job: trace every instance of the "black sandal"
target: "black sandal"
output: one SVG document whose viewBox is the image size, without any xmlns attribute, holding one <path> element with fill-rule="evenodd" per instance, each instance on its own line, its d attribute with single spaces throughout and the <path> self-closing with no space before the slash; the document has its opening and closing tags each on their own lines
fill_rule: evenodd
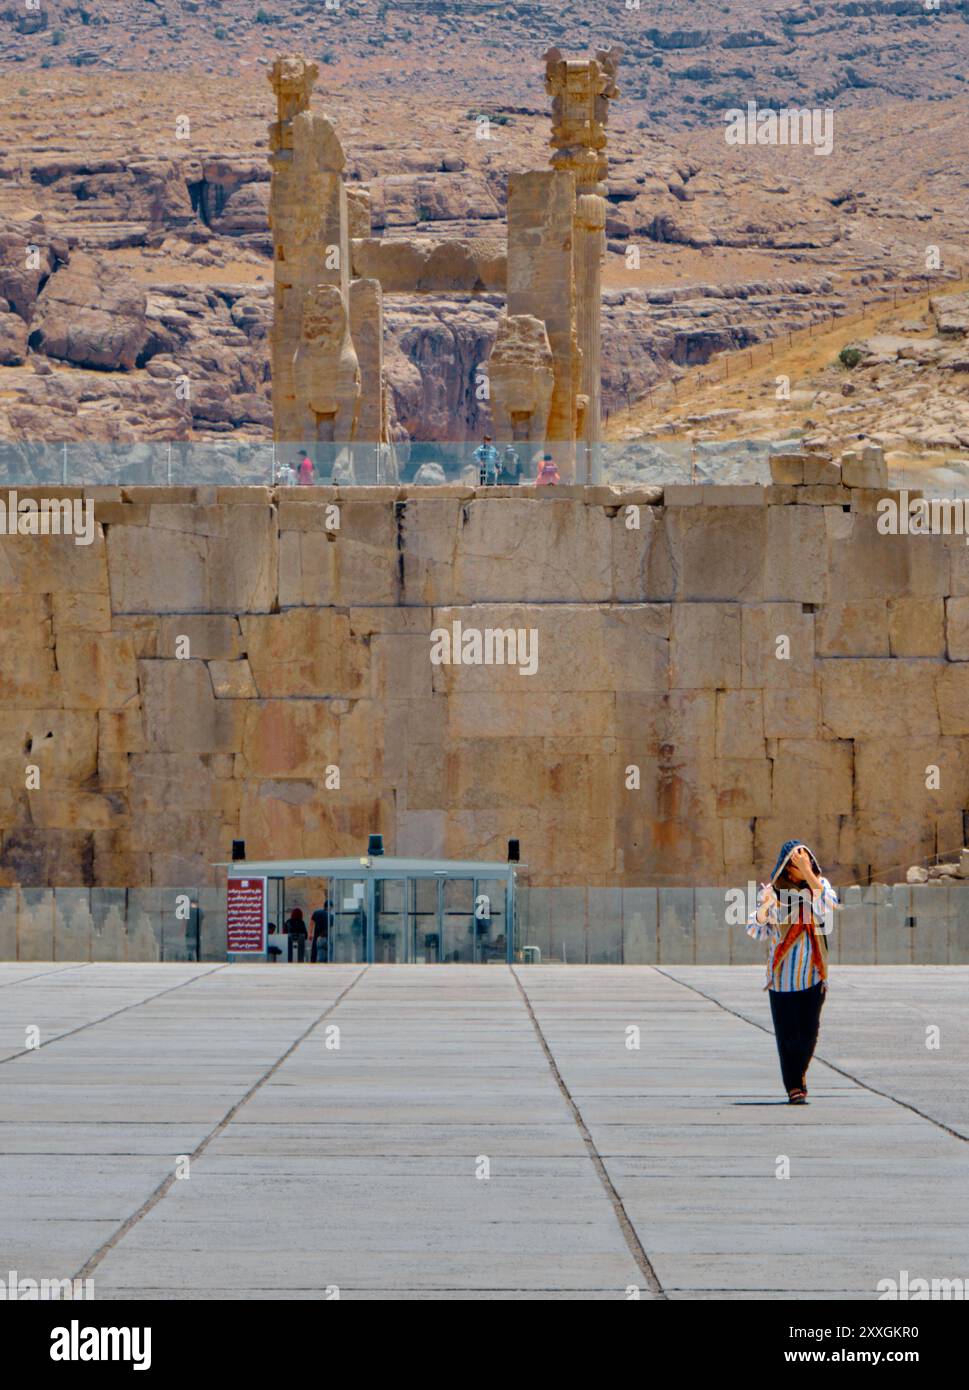
<svg viewBox="0 0 969 1390">
<path fill-rule="evenodd" d="M 807 1104 L 807 1094 L 805 1088 L 793 1088 L 788 1094 L 788 1099 L 790 1104 L 799 1105 Z"/>
</svg>

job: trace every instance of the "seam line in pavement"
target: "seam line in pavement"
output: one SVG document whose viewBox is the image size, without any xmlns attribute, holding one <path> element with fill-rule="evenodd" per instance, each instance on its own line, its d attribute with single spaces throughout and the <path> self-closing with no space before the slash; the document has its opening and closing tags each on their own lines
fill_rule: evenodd
<svg viewBox="0 0 969 1390">
<path fill-rule="evenodd" d="M 836 1073 L 850 1080 L 859 1087 L 888 1100 L 897 1105 L 908 1110 L 963 1143 L 969 1143 L 969 1137 L 908 1102 L 867 1082 L 816 1052 L 813 1056 Z M 652 969 L 671 981 L 707 1000 L 734 1017 L 774 1038 L 773 1030 L 754 1020 L 747 1017 L 696 986 L 684 982 L 655 964 Z"/>
<path fill-rule="evenodd" d="M 200 1142 L 188 1157 L 190 1168 L 193 1161 L 201 1156 L 212 1141 L 220 1135 L 258 1090 L 266 1083 L 324 1019 L 338 1007 L 370 967 L 365 965 L 341 992 L 308 1026 L 225 1114 Z M 80 1279 L 88 1277 L 110 1251 L 165 1197 L 177 1179 L 173 1171 L 159 1184 L 140 1207 L 125 1220 L 122 1224 L 94 1253 L 74 1277 Z"/>
<path fill-rule="evenodd" d="M 575 1123 L 600 1182 L 613 1209 L 616 1219 L 631 1255 L 642 1275 L 650 1292 L 660 1299 L 667 1297 L 654 1268 L 625 1209 L 623 1202 L 611 1179 L 578 1107 L 563 1078 L 541 1028 L 529 998 L 515 969 L 509 965 L 510 970 L 554 1079 Z"/>
<path fill-rule="evenodd" d="M 90 1028 L 98 1026 L 127 1012 L 144 1006 L 166 995 L 176 991 L 227 968 L 226 963 L 175 984 L 96 1019 L 94 1019 L 39 1043 L 36 1048 L 25 1048 L 5 1058 L 0 1058 L 0 1066 L 26 1056 L 31 1056 L 41 1049 L 55 1044 Z"/>
<path fill-rule="evenodd" d="M 75 970 L 88 968 L 95 962 L 85 961 L 69 965 L 65 965 L 63 969 L 47 971 L 40 971 L 35 974 L 0 982 L 0 988 L 12 987 L 33 980 L 42 978 L 50 979 Z"/>
</svg>

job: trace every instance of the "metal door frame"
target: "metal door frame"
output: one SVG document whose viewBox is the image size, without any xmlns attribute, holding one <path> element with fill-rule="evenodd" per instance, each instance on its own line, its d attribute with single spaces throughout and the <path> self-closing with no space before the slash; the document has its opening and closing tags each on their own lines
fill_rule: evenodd
<svg viewBox="0 0 969 1390">
<path fill-rule="evenodd" d="M 376 887 L 378 882 L 403 883 L 403 902 L 402 907 L 404 955 L 409 958 L 408 943 L 408 888 L 410 880 L 414 876 L 403 873 L 382 873 L 372 869 L 367 882 L 368 918 L 368 938 L 367 951 L 368 963 L 374 963 L 376 939 Z M 411 964 L 416 963 L 409 959 L 395 963 Z"/>
<path fill-rule="evenodd" d="M 477 964 L 477 937 L 475 927 L 474 905 L 476 900 L 475 889 L 476 881 L 472 875 L 461 874 L 447 875 L 440 877 L 438 897 L 438 920 L 442 954 L 441 964 L 449 962 L 443 957 L 443 949 L 445 937 L 444 928 L 444 903 L 445 885 L 450 882 L 470 882 L 472 889 L 472 951 L 471 964 Z"/>
<path fill-rule="evenodd" d="M 443 882 L 447 881 L 438 873 L 431 872 L 426 874 L 414 873 L 406 875 L 405 893 L 408 941 L 411 948 L 411 959 L 408 963 L 417 963 L 417 942 L 412 936 L 413 929 L 410 920 L 413 916 L 415 928 L 417 916 L 429 915 L 422 913 L 418 914 L 416 886 L 419 881 L 429 881 L 435 884 L 435 896 L 434 919 L 437 938 L 438 957 L 435 963 L 440 964 L 444 963 L 442 957 L 443 939 L 442 922 Z M 413 911 L 410 905 L 413 896 Z"/>
<path fill-rule="evenodd" d="M 508 912 L 509 884 L 510 880 L 506 878 L 505 883 L 503 920 L 505 924 L 506 950 L 506 961 L 511 964 L 512 956 L 510 948 L 511 940 L 508 925 Z M 473 881 L 474 889 L 473 898 L 475 905 L 479 897 L 479 884 L 498 882 L 493 878 L 481 878 L 475 877 Z M 475 928 L 474 938 L 475 950 L 475 958 L 473 963 L 478 964 L 485 963 L 478 957 L 478 934 Z M 489 892 L 489 907 L 493 897 Z"/>
</svg>

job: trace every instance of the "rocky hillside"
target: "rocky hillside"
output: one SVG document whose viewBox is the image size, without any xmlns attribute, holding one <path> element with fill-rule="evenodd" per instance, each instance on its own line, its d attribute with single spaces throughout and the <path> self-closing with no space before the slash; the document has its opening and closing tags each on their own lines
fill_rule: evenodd
<svg viewBox="0 0 969 1390">
<path fill-rule="evenodd" d="M 942 0 L 935 11 L 922 0 L 648 0 L 614 0 L 607 5 L 587 0 L 523 1 L 379 0 L 127 0 L 38 0 L 38 9 L 28 9 L 21 0 L 0 0 L 0 59 L 32 68 L 69 65 L 118 71 L 237 73 L 283 49 L 305 49 L 370 94 L 444 97 L 467 104 L 542 107 L 536 78 L 543 49 L 554 44 L 566 49 L 621 43 L 626 53 L 622 88 L 636 119 L 658 128 L 703 124 L 727 107 L 753 97 L 762 102 L 869 107 L 890 99 L 928 100 L 961 94 L 969 67 L 969 0 Z"/>
<path fill-rule="evenodd" d="M 618 413 L 610 422 L 609 435 L 623 447 L 609 452 L 611 480 L 647 484 L 669 474 L 671 460 L 682 459 L 704 480 L 767 481 L 770 441 L 785 440 L 785 447 L 807 448 L 831 456 L 871 444 L 883 451 L 896 476 L 912 483 L 965 493 L 969 479 L 969 291 L 964 284 L 947 292 L 918 295 L 903 303 L 889 304 L 850 321 L 837 320 L 766 353 L 729 353 L 711 369 L 681 373 L 675 397 Z M 778 391 L 778 382 L 787 382 L 787 391 Z"/>
<path fill-rule="evenodd" d="M 617 35 L 583 19 L 581 5 L 539 6 L 414 4 L 377 11 L 352 3 L 262 7 L 263 18 L 234 0 L 199 7 L 193 0 L 142 0 L 125 8 L 95 0 L 81 6 L 42 1 L 40 11 L 0 10 L 0 58 L 5 84 L 0 134 L 0 439 L 198 439 L 222 434 L 264 440 L 270 433 L 268 346 L 272 269 L 267 224 L 268 54 L 303 47 L 326 59 L 316 104 L 334 118 L 348 154 L 348 180 L 369 190 L 376 236 L 503 236 L 507 174 L 547 163 L 548 117 L 540 60 L 545 37 L 580 51 Z M 863 298 L 900 286 L 942 287 L 966 258 L 969 244 L 969 176 L 964 156 L 969 96 L 961 95 L 969 0 L 933 15 L 901 0 L 792 7 L 765 2 L 753 27 L 749 7 L 692 0 L 690 7 L 643 2 L 639 12 L 615 6 L 627 53 L 611 122 L 604 316 L 604 405 L 613 417 L 692 366 L 856 309 Z M 487 359 L 503 301 L 486 296 L 386 297 L 386 358 L 396 422 L 414 439 L 465 439 L 488 424 L 487 404 L 477 401 L 475 376 Z M 721 117 L 739 65 L 758 100 L 831 100 L 836 112 L 834 150 L 826 159 L 801 149 L 727 147 Z M 702 102 L 687 100 L 700 78 L 673 75 L 701 59 L 717 73 Z M 872 84 L 835 87 L 841 44 Z M 202 72 L 183 83 L 158 70 L 193 65 Z M 910 64 L 923 61 L 919 100 L 911 100 Z M 478 111 L 493 114 L 489 140 L 476 139 Z M 787 74 L 783 91 L 769 85 L 767 64 Z"/>
</svg>

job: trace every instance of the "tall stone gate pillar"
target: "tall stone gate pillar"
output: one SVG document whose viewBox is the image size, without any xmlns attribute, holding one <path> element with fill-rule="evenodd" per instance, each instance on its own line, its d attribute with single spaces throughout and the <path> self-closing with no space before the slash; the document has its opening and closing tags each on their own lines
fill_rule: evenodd
<svg viewBox="0 0 969 1390">
<path fill-rule="evenodd" d="M 278 120 L 270 126 L 270 220 L 274 249 L 274 320 L 271 353 L 275 440 L 312 447 L 319 443 L 348 444 L 353 437 L 359 405 L 360 372 L 349 331 L 350 252 L 346 193 L 342 175 L 346 155 L 328 118 L 308 109 L 318 66 L 300 57 L 281 57 L 274 64 L 268 76 L 277 97 Z"/>
<path fill-rule="evenodd" d="M 570 445 L 575 441 L 580 368 L 576 331 L 573 250 L 575 200 L 573 180 L 567 171 L 536 171 L 508 176 L 508 270 L 507 319 L 518 321 L 523 315 L 543 323 L 551 356 L 553 383 L 550 400 L 544 400 L 536 379 L 536 418 L 523 437 Z M 529 377 L 538 378 L 546 368 L 543 340 L 534 338 Z M 515 409 L 499 370 L 494 383 L 499 406 L 510 414 Z"/>
<path fill-rule="evenodd" d="M 546 53 L 546 90 L 552 97 L 552 168 L 570 171 L 574 174 L 576 197 L 574 252 L 577 330 L 581 356 L 581 394 L 585 399 L 580 421 L 580 437 L 590 446 L 598 445 L 601 437 L 601 268 L 605 253 L 605 179 L 607 175 L 606 134 L 609 101 L 619 94 L 616 79 L 621 49 L 598 50 L 594 59 L 567 61 L 555 47 Z"/>
</svg>

